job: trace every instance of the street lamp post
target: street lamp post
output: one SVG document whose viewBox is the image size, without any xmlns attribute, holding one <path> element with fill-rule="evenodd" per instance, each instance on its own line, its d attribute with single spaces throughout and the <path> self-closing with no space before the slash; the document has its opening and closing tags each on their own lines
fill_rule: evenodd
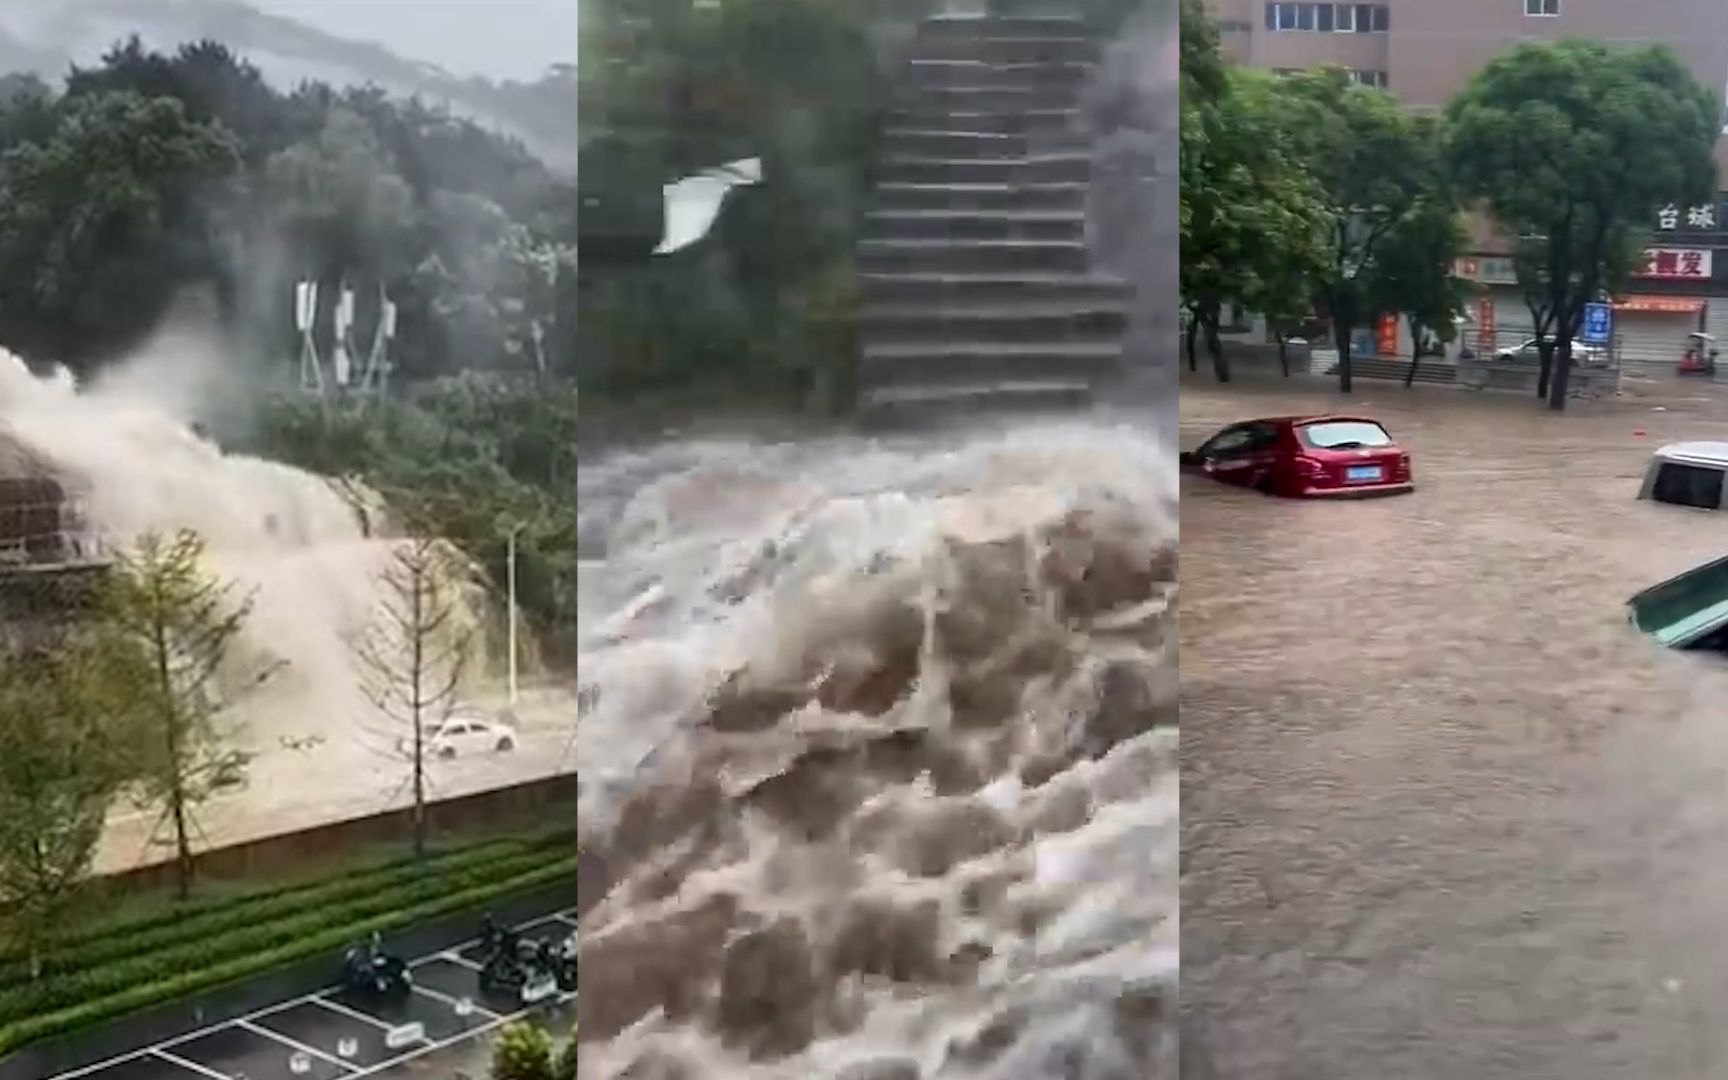
<svg viewBox="0 0 1728 1080">
<path fill-rule="evenodd" d="M 517 537 L 523 525 L 515 524 L 507 532 L 507 588 L 508 628 L 507 633 L 508 701 L 512 710 L 518 703 L 518 609 L 517 586 Z"/>
</svg>

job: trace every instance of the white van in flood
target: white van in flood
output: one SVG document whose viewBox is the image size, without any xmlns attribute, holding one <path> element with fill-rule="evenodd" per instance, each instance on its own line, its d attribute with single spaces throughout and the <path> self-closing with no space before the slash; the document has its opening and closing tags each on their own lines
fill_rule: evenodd
<svg viewBox="0 0 1728 1080">
<path fill-rule="evenodd" d="M 1728 442 L 1700 442 L 1671 443 L 1658 449 L 1649 463 L 1639 498 L 1678 505 L 1713 510 L 1724 509 L 1725 477 L 1728 473 Z"/>
</svg>

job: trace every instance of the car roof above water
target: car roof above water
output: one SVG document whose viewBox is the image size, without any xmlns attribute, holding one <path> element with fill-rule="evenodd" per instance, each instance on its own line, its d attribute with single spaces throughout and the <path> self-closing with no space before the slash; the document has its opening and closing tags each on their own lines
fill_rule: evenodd
<svg viewBox="0 0 1728 1080">
<path fill-rule="evenodd" d="M 1656 450 L 1654 456 L 1661 459 L 1680 463 L 1728 469 L 1728 442 L 1710 441 L 1691 441 L 1664 445 Z"/>
</svg>

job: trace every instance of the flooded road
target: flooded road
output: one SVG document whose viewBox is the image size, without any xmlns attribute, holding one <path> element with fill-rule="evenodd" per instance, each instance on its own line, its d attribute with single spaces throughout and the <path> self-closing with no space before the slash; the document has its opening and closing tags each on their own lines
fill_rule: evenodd
<svg viewBox="0 0 1728 1080">
<path fill-rule="evenodd" d="M 1379 417 L 1412 451 L 1418 491 L 1412 497 L 1341 505 L 1274 500 L 1189 476 L 1182 484 L 1183 973 L 1184 1073 L 1240 1079 L 1364 1077 L 1717 1077 L 1728 1073 L 1728 953 L 1718 946 L 1728 915 L 1728 668 L 1653 648 L 1626 626 L 1624 602 L 1635 590 L 1728 550 L 1728 516 L 1635 502 L 1644 462 L 1657 444 L 1728 433 L 1728 398 L 1712 387 L 1679 390 L 1693 399 L 1582 404 L 1557 417 L 1524 400 L 1367 382 L 1347 405 L 1310 383 L 1272 380 L 1224 390 L 1202 381 L 1184 382 L 1180 407 L 1185 448 L 1229 420 L 1302 411 L 1349 410 Z"/>
</svg>

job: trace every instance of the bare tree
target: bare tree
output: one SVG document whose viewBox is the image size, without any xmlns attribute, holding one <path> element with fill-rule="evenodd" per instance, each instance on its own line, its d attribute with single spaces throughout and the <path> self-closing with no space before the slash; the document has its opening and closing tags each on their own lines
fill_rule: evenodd
<svg viewBox="0 0 1728 1080">
<path fill-rule="evenodd" d="M 412 821 L 415 856 L 424 855 L 426 839 L 427 762 L 430 738 L 450 714 L 470 655 L 471 635 L 460 622 L 457 589 L 462 569 L 446 542 L 418 532 L 399 543 L 378 578 L 382 593 L 374 619 L 352 643 L 364 695 L 392 724 L 390 752 L 407 766 L 413 793 Z"/>
<path fill-rule="evenodd" d="M 217 791 L 241 779 L 252 755 L 225 745 L 216 723 L 232 704 L 232 694 L 267 679 L 269 672 L 251 679 L 223 678 L 232 647 L 253 607 L 250 597 L 235 598 L 233 584 L 207 574 L 202 564 L 206 545 L 196 533 L 183 530 L 170 539 L 152 533 L 141 537 L 132 550 L 121 554 L 109 583 L 105 615 L 111 632 L 146 656 L 150 674 L 138 702 L 145 730 L 140 757 L 141 784 L 145 805 L 160 806 L 172 829 L 178 894 L 183 898 L 190 894 L 195 869 L 192 848 L 195 808 Z"/>
</svg>

